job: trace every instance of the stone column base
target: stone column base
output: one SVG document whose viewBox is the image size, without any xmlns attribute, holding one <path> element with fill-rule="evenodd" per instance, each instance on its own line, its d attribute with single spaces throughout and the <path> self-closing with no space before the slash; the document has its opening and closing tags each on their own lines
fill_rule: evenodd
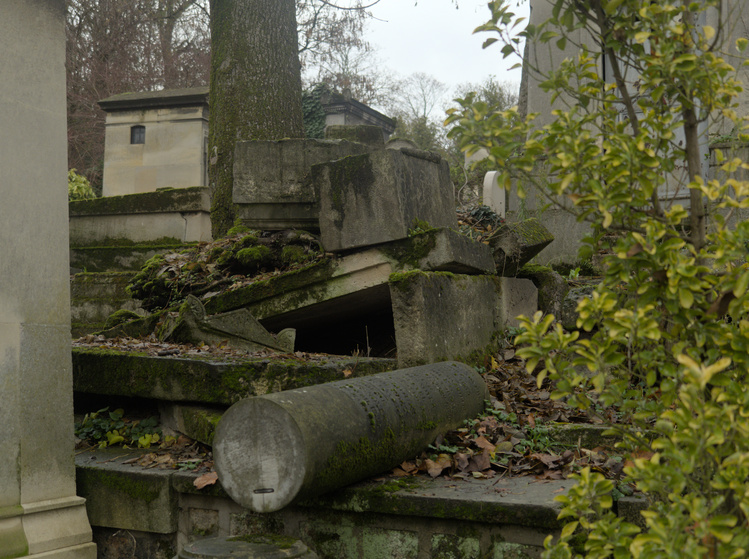
<svg viewBox="0 0 749 559">
<path fill-rule="evenodd" d="M 92 536 L 85 508 L 85 499 L 75 496 L 36 502 L 0 509 L 0 557 L 26 557 L 42 559 L 96 559 L 96 545 L 91 543 Z"/>
</svg>

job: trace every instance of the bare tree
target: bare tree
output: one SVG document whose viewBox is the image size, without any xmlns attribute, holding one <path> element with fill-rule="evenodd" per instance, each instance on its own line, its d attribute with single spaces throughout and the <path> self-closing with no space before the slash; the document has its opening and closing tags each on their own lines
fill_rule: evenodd
<svg viewBox="0 0 749 559">
<path fill-rule="evenodd" d="M 67 0 L 67 51 L 68 157 L 69 167 L 79 169 L 100 191 L 103 156 L 104 116 L 96 102 L 111 95 L 128 91 L 145 91 L 171 87 L 187 87 L 207 83 L 208 78 L 210 45 L 207 29 L 208 15 L 205 0 Z"/>
</svg>

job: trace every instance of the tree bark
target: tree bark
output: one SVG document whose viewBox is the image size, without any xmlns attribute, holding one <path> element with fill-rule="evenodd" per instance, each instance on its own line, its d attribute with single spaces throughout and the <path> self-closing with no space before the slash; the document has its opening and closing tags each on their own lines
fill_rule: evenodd
<svg viewBox="0 0 749 559">
<path fill-rule="evenodd" d="M 219 423 L 213 442 L 215 464 L 221 484 L 234 501 L 256 512 L 271 512 L 282 508 L 298 498 L 314 496 L 388 470 L 423 451 L 439 434 L 461 426 L 463 421 L 480 413 L 488 396 L 485 382 L 473 368 L 456 361 L 428 365 L 319 385 L 246 399 L 235 404 L 226 412 Z"/>
<path fill-rule="evenodd" d="M 272 140 L 304 137 L 301 98 L 301 78 L 297 47 L 295 8 L 294 0 L 211 0 L 211 33 L 212 39 L 209 134 L 209 178 L 212 194 L 212 206 L 211 215 L 214 239 L 221 236 L 233 225 L 235 214 L 232 195 L 234 148 L 237 141 L 250 140 Z"/>
</svg>

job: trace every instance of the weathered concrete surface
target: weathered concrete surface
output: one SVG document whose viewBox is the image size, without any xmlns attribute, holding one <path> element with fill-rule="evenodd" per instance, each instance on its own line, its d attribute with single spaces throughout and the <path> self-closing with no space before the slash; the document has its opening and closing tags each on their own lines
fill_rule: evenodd
<svg viewBox="0 0 749 559">
<path fill-rule="evenodd" d="M 474 351 L 485 351 L 502 330 L 517 323 L 514 319 L 518 314 L 533 314 L 537 306 L 537 291 L 531 281 L 512 278 L 498 278 L 494 276 L 469 276 L 415 271 L 391 276 L 390 286 L 396 339 L 398 350 L 398 362 L 401 367 L 467 357 Z"/>
<path fill-rule="evenodd" d="M 236 142 L 234 164 L 233 203 L 242 204 L 238 215 L 245 225 L 257 229 L 318 228 L 318 195 L 309 180 L 310 169 L 313 165 L 342 158 L 349 155 L 364 153 L 374 148 L 359 143 L 340 140 L 289 139 L 274 141 L 252 141 Z"/>
<path fill-rule="evenodd" d="M 257 359 L 244 359 L 238 362 L 212 362 L 204 360 L 174 357 L 154 357 L 124 352 L 73 348 L 73 366 L 74 388 L 77 393 L 136 397 L 175 402 L 192 402 L 228 406 L 242 398 L 322 383 L 395 369 L 395 361 L 391 359 L 332 357 L 309 362 L 291 358 L 285 360 Z"/>
<path fill-rule="evenodd" d="M 4 0 L 0 20 L 0 129 L 4 135 L 0 156 L 0 193 L 0 243 L 3 247 L 0 268 L 0 458 L 0 556 L 57 559 L 95 559 L 96 552 L 82 499 L 75 494 L 75 473 L 73 459 L 73 413 L 70 344 L 69 268 L 66 178 L 65 4 L 63 0 Z"/>
<path fill-rule="evenodd" d="M 213 442 L 215 466 L 223 487 L 235 502 L 256 512 L 274 512 L 300 498 L 317 495 L 390 469 L 426 448 L 436 436 L 462 425 L 463 421 L 478 414 L 483 409 L 488 393 L 484 379 L 470 366 L 455 362 L 444 362 L 355 379 L 351 379 L 242 400 L 231 407 L 221 418 Z"/>
<path fill-rule="evenodd" d="M 457 220 L 454 208 L 454 194 L 447 163 L 438 156 L 430 153 L 405 148 L 400 150 L 381 150 L 315 166 L 311 170 L 313 184 L 320 197 L 320 229 L 322 243 L 326 250 L 335 252 L 377 244 L 407 237 L 409 229 L 415 228 L 416 219 L 433 227 L 457 228 Z"/>
<path fill-rule="evenodd" d="M 123 239 L 138 243 L 168 238 L 174 243 L 198 242 L 211 240 L 210 225 L 210 196 L 208 187 L 194 187 L 112 197 L 69 202 L 70 242 L 71 246 L 96 246 Z"/>
<path fill-rule="evenodd" d="M 497 274 L 507 277 L 512 277 L 516 276 L 520 268 L 528 262 L 555 239 L 537 219 L 533 218 L 519 222 L 506 224 L 490 237 L 490 245 L 494 253 Z"/>
<path fill-rule="evenodd" d="M 70 285 L 71 301 L 71 334 L 75 338 L 104 329 L 107 318 L 117 310 L 138 311 L 141 307 L 141 303 L 131 298 L 125 290 L 128 283 L 135 274 L 131 272 L 115 272 L 111 273 L 87 273 L 77 274 L 71 277 Z"/>
<path fill-rule="evenodd" d="M 188 542 L 203 537 L 222 534 L 247 535 L 270 533 L 299 538 L 324 559 L 337 559 L 362 556 L 365 549 L 370 559 L 392 559 L 408 552 L 407 557 L 441 557 L 447 559 L 464 559 L 468 557 L 540 557 L 544 539 L 548 534 L 557 535 L 562 524 L 556 519 L 561 507 L 553 498 L 565 494 L 574 481 L 538 481 L 529 477 L 462 481 L 417 478 L 364 481 L 273 513 L 257 514 L 248 511 L 230 500 L 219 483 L 199 490 L 192 485 L 198 474 L 187 471 L 166 470 L 167 477 L 152 469 L 145 470 L 129 467 L 130 471 L 147 476 L 160 485 L 160 492 L 172 491 L 175 510 L 179 507 L 176 533 L 169 535 L 158 534 L 151 528 L 144 532 L 130 531 L 139 549 L 156 549 L 156 542 L 166 547 L 171 541 L 174 553 L 163 559 L 170 559 Z M 75 458 L 79 471 L 96 469 L 109 476 L 109 482 L 124 487 L 130 477 L 122 462 L 147 451 L 105 449 L 80 454 Z M 100 528 L 99 503 L 93 502 L 91 520 L 102 543 L 111 543 L 116 530 Z M 125 509 L 130 499 L 120 491 L 113 491 L 108 494 L 97 493 L 83 495 L 91 501 L 114 498 Z M 118 559 L 129 559 L 132 555 L 112 556 Z"/>
<path fill-rule="evenodd" d="M 526 265 L 518 272 L 518 277 L 523 278 L 530 279 L 534 284 L 538 290 L 538 308 L 545 313 L 553 314 L 555 317 L 560 318 L 562 314 L 562 304 L 570 288 L 568 283 L 561 275 L 550 268 L 542 266 Z"/>
<path fill-rule="evenodd" d="M 171 533 L 177 530 L 177 503 L 175 493 L 169 484 L 172 471 L 155 468 L 147 471 L 116 460 L 109 461 L 106 468 L 99 467 L 102 461 L 110 459 L 118 454 L 98 453 L 88 455 L 88 461 L 77 460 L 76 474 L 78 493 L 86 496 L 86 507 L 89 517 L 96 526 L 153 532 L 162 534 Z"/>
</svg>

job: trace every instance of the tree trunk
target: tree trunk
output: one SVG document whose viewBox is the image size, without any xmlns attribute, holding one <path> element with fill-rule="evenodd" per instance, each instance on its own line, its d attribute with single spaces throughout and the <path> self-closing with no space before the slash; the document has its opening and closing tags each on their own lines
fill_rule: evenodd
<svg viewBox="0 0 749 559">
<path fill-rule="evenodd" d="M 282 508 L 298 498 L 314 496 L 388 470 L 423 451 L 439 434 L 461 426 L 463 421 L 480 413 L 488 396 L 485 382 L 473 368 L 456 361 L 428 365 L 308 387 L 241 400 L 226 412 L 219 423 L 213 442 L 215 464 L 221 484 L 234 501 L 256 512 L 271 512 Z"/>
<path fill-rule="evenodd" d="M 212 38 L 209 135 L 209 177 L 212 194 L 212 206 L 211 215 L 214 239 L 222 236 L 232 226 L 235 214 L 232 198 L 234 148 L 237 141 L 250 140 L 269 140 L 304 137 L 301 101 L 301 79 L 298 55 L 294 0 L 211 0 L 211 34 Z"/>
</svg>

